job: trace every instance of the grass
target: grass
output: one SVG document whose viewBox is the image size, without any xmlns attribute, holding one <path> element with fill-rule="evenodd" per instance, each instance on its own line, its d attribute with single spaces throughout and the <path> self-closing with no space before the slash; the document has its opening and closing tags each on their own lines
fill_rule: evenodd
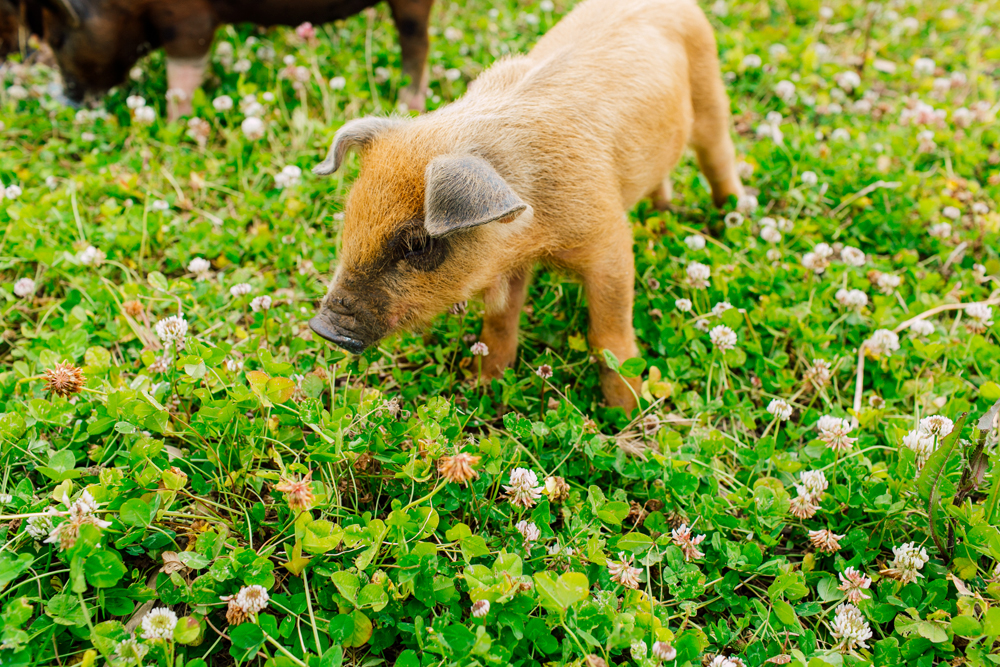
<svg viewBox="0 0 1000 667">
<path fill-rule="evenodd" d="M 634 416 L 603 406 L 581 290 L 571 277 L 542 270 L 531 288 L 518 365 L 488 387 L 475 382 L 480 303 L 351 358 L 315 337 L 306 326 L 336 261 L 343 202 L 358 160 L 329 180 L 311 177 L 336 129 L 350 117 L 390 111 L 401 78 L 394 31 L 385 7 L 321 29 L 308 43 L 289 30 L 222 29 L 195 112 L 204 125 L 165 124 L 163 54 L 153 54 L 96 114 L 62 108 L 45 94 L 54 73 L 42 65 L 7 64 L 1 97 L 0 299 L 3 325 L 0 377 L 0 594 L 3 664 L 340 665 L 762 665 L 985 665 L 997 662 L 999 533 L 995 405 L 1000 396 L 1000 253 L 997 4 L 873 3 L 791 1 L 708 5 L 731 98 L 744 181 L 760 204 L 753 210 L 718 212 L 691 157 L 674 174 L 675 207 L 662 214 L 645 202 L 633 212 L 637 273 L 635 318 L 643 360 L 622 361 L 621 373 L 643 376 L 643 409 Z M 455 99 L 496 57 L 529 49 L 573 4 L 495 2 L 439 2 L 434 15 L 431 108 Z M 263 105 L 264 136 L 250 140 L 241 128 L 248 94 Z M 687 272 L 695 261 L 711 268 L 706 288 L 694 288 Z M 140 95 L 155 112 L 136 112 L 127 97 Z M 211 102 L 225 94 L 235 108 L 218 112 Z"/>
</svg>

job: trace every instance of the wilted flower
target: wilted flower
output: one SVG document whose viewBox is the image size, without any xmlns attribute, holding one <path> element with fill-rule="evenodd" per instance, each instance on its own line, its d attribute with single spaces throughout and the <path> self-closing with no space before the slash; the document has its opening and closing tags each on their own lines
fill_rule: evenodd
<svg viewBox="0 0 1000 667">
<path fill-rule="evenodd" d="M 551 502 L 556 503 L 562 503 L 569 497 L 570 487 L 563 477 L 557 476 L 547 476 L 544 481 L 544 492 Z"/>
<path fill-rule="evenodd" d="M 174 630 L 178 620 L 176 615 L 170 608 L 163 607 L 153 609 L 143 617 L 141 623 L 142 637 L 147 640 L 172 640 Z"/>
<path fill-rule="evenodd" d="M 718 350 L 723 351 L 731 350 L 735 348 L 737 343 L 737 335 L 732 329 L 724 325 L 718 325 L 709 332 L 710 339 L 712 343 Z"/>
<path fill-rule="evenodd" d="M 687 247 L 693 251 L 698 251 L 704 249 L 706 245 L 706 239 L 701 235 L 689 235 L 684 240 Z"/>
<path fill-rule="evenodd" d="M 548 364 L 542 364 L 537 368 L 535 372 L 540 378 L 545 379 L 550 379 L 553 375 L 553 371 L 552 367 Z"/>
<path fill-rule="evenodd" d="M 883 575 L 900 581 L 905 585 L 913 582 L 924 576 L 919 572 L 930 559 L 924 547 L 917 547 L 913 541 L 893 548 L 894 557 L 889 563 L 889 568 L 881 571 Z"/>
<path fill-rule="evenodd" d="M 229 291 L 234 298 L 240 298 L 249 294 L 253 291 L 253 287 L 247 283 L 239 283 L 231 287 Z"/>
<path fill-rule="evenodd" d="M 693 304 L 691 300 L 686 298 L 682 298 L 675 301 L 675 305 L 676 309 L 680 312 L 688 312 L 692 310 Z"/>
<path fill-rule="evenodd" d="M 767 407 L 767 412 L 771 414 L 779 420 L 782 421 L 787 421 L 790 417 L 793 411 L 792 406 L 782 399 L 772 399 Z"/>
<path fill-rule="evenodd" d="M 708 286 L 708 280 L 711 275 L 711 268 L 704 264 L 697 262 L 690 262 L 686 269 L 688 280 L 691 286 L 696 289 L 702 289 Z"/>
<path fill-rule="evenodd" d="M 136 318 L 142 315 L 144 311 L 144 307 L 141 301 L 137 300 L 131 300 L 123 302 L 122 306 L 122 311 L 131 317 Z"/>
<path fill-rule="evenodd" d="M 82 369 L 69 362 L 55 364 L 52 368 L 46 370 L 44 374 L 45 384 L 45 390 L 66 398 L 82 391 L 85 384 L 85 378 Z"/>
<path fill-rule="evenodd" d="M 744 221 L 744 217 L 739 211 L 731 211 L 725 215 L 724 222 L 728 228 L 733 228 L 740 227 Z"/>
<path fill-rule="evenodd" d="M 541 535 L 540 530 L 536 524 L 526 520 L 522 520 L 515 525 L 515 527 L 522 536 L 526 543 L 533 542 L 539 540 Z"/>
<path fill-rule="evenodd" d="M 504 487 L 508 498 L 513 505 L 524 508 L 529 508 L 535 505 L 537 500 L 541 497 L 542 487 L 538 485 L 537 475 L 531 470 L 524 468 L 515 468 L 510 474 L 510 484 Z"/>
<path fill-rule="evenodd" d="M 201 148 L 205 146 L 211 131 L 211 124 L 200 118 L 194 117 L 189 119 L 186 135 L 197 142 Z"/>
<path fill-rule="evenodd" d="M 767 664 L 784 665 L 790 663 L 793 657 L 789 654 L 779 654 L 772 657 L 765 661 Z"/>
<path fill-rule="evenodd" d="M 489 352 L 489 348 L 483 341 L 478 341 L 471 346 L 470 350 L 474 356 L 488 356 Z"/>
<path fill-rule="evenodd" d="M 691 528 L 686 524 L 682 524 L 671 531 L 671 536 L 673 543 L 681 549 L 687 561 L 694 560 L 705 556 L 697 547 L 707 536 L 703 534 L 697 535 L 693 535 Z"/>
<path fill-rule="evenodd" d="M 839 540 L 843 539 L 844 535 L 838 535 L 827 529 L 813 530 L 808 533 L 811 544 L 816 550 L 826 553 L 833 553 L 840 550 Z"/>
<path fill-rule="evenodd" d="M 156 323 L 155 328 L 156 334 L 163 343 L 166 348 L 176 344 L 179 350 L 183 348 L 184 339 L 188 331 L 188 323 L 182 315 L 168 317 L 160 320 Z"/>
<path fill-rule="evenodd" d="M 864 344 L 868 352 L 873 356 L 877 358 L 883 355 L 887 356 L 891 356 L 892 352 L 900 349 L 899 338 L 897 334 L 890 330 L 886 329 L 880 329 L 875 331 L 873 335 Z"/>
<path fill-rule="evenodd" d="M 816 389 L 819 389 L 829 384 L 831 376 L 831 365 L 828 361 L 821 359 L 814 359 L 812 363 L 806 370 L 803 375 L 804 381 L 808 383 Z"/>
<path fill-rule="evenodd" d="M 14 283 L 13 291 L 16 296 L 20 298 L 26 298 L 33 295 L 36 290 L 36 284 L 34 280 L 30 278 L 23 278 Z"/>
<path fill-rule="evenodd" d="M 627 588 L 637 589 L 639 585 L 639 578 L 642 573 L 642 569 L 631 566 L 635 557 L 628 555 L 622 552 L 618 552 L 619 561 L 608 561 L 607 566 L 611 580 Z"/>
<path fill-rule="evenodd" d="M 290 509 L 294 511 L 304 511 L 308 510 L 313 506 L 314 500 L 314 495 L 312 489 L 311 470 L 305 476 L 298 480 L 286 478 L 282 478 L 278 484 L 273 488 L 278 491 L 284 493 L 286 501 Z"/>
<path fill-rule="evenodd" d="M 807 519 L 814 516 L 819 508 L 814 497 L 807 493 L 801 493 L 805 489 L 797 484 L 798 495 L 790 501 L 790 512 L 795 516 L 801 519 Z"/>
<path fill-rule="evenodd" d="M 262 295 L 251 300 L 250 307 L 253 312 L 266 311 L 271 308 L 272 298 L 267 295 Z"/>
<path fill-rule="evenodd" d="M 475 602 L 472 606 L 471 613 L 474 618 L 484 618 L 489 613 L 490 607 L 490 601 L 482 599 Z"/>
<path fill-rule="evenodd" d="M 837 608 L 835 618 L 831 626 L 831 632 L 834 637 L 839 640 L 838 647 L 841 651 L 852 651 L 857 648 L 867 648 L 866 640 L 872 638 L 872 631 L 864 617 L 858 608 L 851 604 L 842 604 Z"/>
<path fill-rule="evenodd" d="M 847 567 L 839 576 L 841 584 L 837 589 L 845 592 L 848 601 L 855 604 L 865 599 L 871 598 L 862 591 L 870 588 L 872 583 L 872 579 L 853 567 Z"/>
<path fill-rule="evenodd" d="M 267 606 L 269 599 L 269 595 L 266 588 L 259 585 L 243 586 L 234 598 L 236 605 L 242 612 L 248 615 L 253 614 L 257 614 L 263 610 Z"/>
<path fill-rule="evenodd" d="M 473 467 L 479 464 L 481 457 L 462 452 L 451 456 L 444 456 L 439 459 L 438 464 L 438 469 L 440 473 L 448 482 L 461 484 L 465 484 L 474 479 L 478 479 L 479 474 Z"/>
<path fill-rule="evenodd" d="M 257 117 L 247 117 L 241 124 L 241 129 L 246 138 L 252 141 L 259 140 L 264 136 L 266 127 L 264 121 Z"/>
<path fill-rule="evenodd" d="M 835 296 L 837 301 L 843 307 L 861 311 L 867 304 L 868 298 L 864 291 L 856 289 L 843 289 L 838 290 Z"/>
<path fill-rule="evenodd" d="M 275 183 L 279 188 L 293 187 L 298 184 L 303 170 L 297 166 L 293 165 L 288 165 L 283 168 L 281 172 L 274 177 Z"/>
</svg>

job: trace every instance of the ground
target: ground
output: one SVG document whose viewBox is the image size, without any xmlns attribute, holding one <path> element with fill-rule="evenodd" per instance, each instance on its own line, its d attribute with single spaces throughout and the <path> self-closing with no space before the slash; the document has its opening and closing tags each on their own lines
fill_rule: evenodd
<svg viewBox="0 0 1000 667">
<path fill-rule="evenodd" d="M 2 366 L 0 370 L 0 537 L 3 664 L 126 663 L 324 665 L 690 665 L 995 664 L 1000 622 L 996 401 L 1000 398 L 1000 255 L 997 3 L 718 2 L 703 6 L 715 27 L 732 107 L 742 177 L 752 197 L 718 212 L 691 156 L 676 170 L 672 207 L 661 214 L 646 202 L 633 211 L 637 270 L 635 324 L 643 357 L 609 362 L 643 381 L 641 412 L 630 416 L 602 405 L 596 364 L 603 352 L 587 348 L 584 296 L 572 277 L 542 270 L 531 289 L 517 365 L 489 387 L 476 381 L 480 303 L 441 317 L 426 331 L 395 336 L 357 359 L 330 347 L 306 327 L 336 263 L 344 197 L 358 169 L 355 157 L 332 179 L 309 173 L 346 119 L 391 110 L 401 81 L 398 49 L 387 7 L 309 31 L 221 29 L 193 122 L 166 124 L 164 57 L 154 53 L 96 110 L 75 112 L 50 99 L 54 71 L 8 62 L 0 108 Z M 495 58 L 528 49 L 573 2 L 441 2 L 433 16 L 431 108 L 455 99 Z"/>
</svg>

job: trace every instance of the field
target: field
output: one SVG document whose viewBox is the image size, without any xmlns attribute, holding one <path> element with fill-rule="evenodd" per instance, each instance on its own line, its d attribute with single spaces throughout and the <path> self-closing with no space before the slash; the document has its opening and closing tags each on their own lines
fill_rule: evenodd
<svg viewBox="0 0 1000 667">
<path fill-rule="evenodd" d="M 715 28 L 733 112 L 741 175 L 753 198 L 716 210 L 692 155 L 675 172 L 673 206 L 661 213 L 646 202 L 632 211 L 637 266 L 635 324 L 643 357 L 607 362 L 643 383 L 639 414 L 603 406 L 596 367 L 603 351 L 588 349 L 585 297 L 573 277 L 540 267 L 530 291 L 517 366 L 488 385 L 477 380 L 480 302 L 441 316 L 425 331 L 395 336 L 355 358 L 316 337 L 307 326 L 337 261 L 343 204 L 359 162 L 326 179 L 312 176 L 337 128 L 352 117 L 392 111 L 401 76 L 395 31 L 385 7 L 316 30 L 223 28 L 191 122 L 166 123 L 164 57 L 154 53 L 96 110 L 73 111 L 52 100 L 54 69 L 8 62 L 0 95 L 0 298 L 3 332 L 0 342 L 0 663 L 10 665 L 525 666 L 993 665 L 1000 662 L 1000 465 L 997 418 L 1000 391 L 1000 79 L 1000 4 L 899 0 L 883 3 L 720 0 L 704 7 Z M 495 58 L 528 49 L 573 2 L 438 2 L 433 23 L 431 109 L 456 98 Z"/>
</svg>

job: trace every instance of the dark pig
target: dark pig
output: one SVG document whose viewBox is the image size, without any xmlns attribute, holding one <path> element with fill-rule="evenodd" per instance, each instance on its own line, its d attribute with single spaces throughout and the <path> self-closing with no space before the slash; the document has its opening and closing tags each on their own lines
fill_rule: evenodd
<svg viewBox="0 0 1000 667">
<path fill-rule="evenodd" d="M 22 0 L 32 31 L 43 35 L 55 53 L 62 72 L 68 99 L 79 102 L 87 95 L 100 94 L 123 82 L 138 59 L 151 50 L 162 47 L 166 51 L 168 88 L 176 93 L 176 104 L 171 104 L 170 115 L 173 119 L 191 113 L 191 96 L 201 82 L 216 28 L 226 23 L 250 23 L 267 26 L 278 25 L 294 26 L 305 22 L 324 23 L 346 18 L 376 4 L 379 0 Z M 411 109 L 423 110 L 427 88 L 428 22 L 433 0 L 387 0 L 400 37 L 403 71 L 411 81 L 400 93 L 400 101 Z"/>
</svg>

